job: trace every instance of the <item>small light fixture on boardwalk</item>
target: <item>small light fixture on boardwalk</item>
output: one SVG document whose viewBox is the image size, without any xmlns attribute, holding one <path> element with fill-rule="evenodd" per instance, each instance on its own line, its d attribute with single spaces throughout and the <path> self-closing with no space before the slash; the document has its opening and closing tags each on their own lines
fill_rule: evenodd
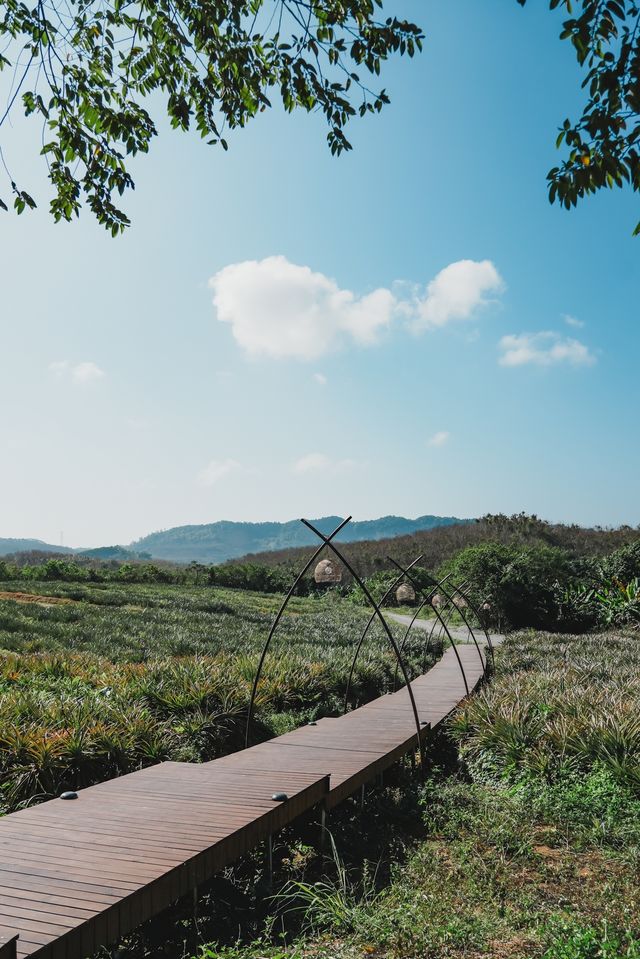
<svg viewBox="0 0 640 959">
<path fill-rule="evenodd" d="M 396 600 L 401 605 L 412 605 L 415 603 L 416 595 L 412 586 L 407 583 L 403 583 L 396 589 Z"/>
<path fill-rule="evenodd" d="M 316 566 L 314 572 L 314 579 L 317 585 L 334 585 L 340 583 L 342 579 L 342 569 L 338 563 L 328 559 L 322 559 Z"/>
</svg>

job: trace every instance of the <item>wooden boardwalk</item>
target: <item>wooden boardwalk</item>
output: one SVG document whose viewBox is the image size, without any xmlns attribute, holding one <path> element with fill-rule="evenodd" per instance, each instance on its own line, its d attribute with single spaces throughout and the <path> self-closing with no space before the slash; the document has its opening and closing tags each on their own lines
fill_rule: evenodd
<svg viewBox="0 0 640 959">
<path fill-rule="evenodd" d="M 28 956 L 40 959 L 81 959 L 121 938 L 295 818 L 319 804 L 331 809 L 417 746 L 416 724 L 405 688 L 337 718 L 327 718 L 249 749 L 203 764 L 167 762 L 79 791 L 77 800 L 52 800 L 0 819 L 0 959 Z M 412 682 L 424 740 L 465 696 L 465 687 L 455 655 L 450 648 L 432 669 Z M 473 645 L 457 646 L 471 691 L 483 678 L 483 654 Z M 287 795 L 283 802 L 273 798 L 279 792 Z"/>
</svg>

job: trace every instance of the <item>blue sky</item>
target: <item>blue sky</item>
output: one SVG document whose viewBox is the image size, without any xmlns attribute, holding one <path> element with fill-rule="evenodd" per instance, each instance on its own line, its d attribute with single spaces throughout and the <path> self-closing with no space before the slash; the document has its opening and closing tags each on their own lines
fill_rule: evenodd
<svg viewBox="0 0 640 959">
<path fill-rule="evenodd" d="M 0 503 L 0 536 L 35 536 L 76 546 L 126 542 L 155 529 L 222 519 L 265 520 L 338 513 L 364 518 L 390 513 L 475 515 L 526 510 L 550 519 L 590 524 L 639 524 L 637 416 L 639 398 L 638 240 L 630 236 L 640 212 L 631 192 L 603 193 L 569 213 L 547 203 L 545 173 L 558 159 L 554 145 L 557 126 L 580 108 L 579 76 L 570 47 L 557 39 L 561 21 L 538 2 L 524 9 L 506 0 L 408 0 L 393 7 L 422 24 L 428 37 L 421 57 L 389 63 L 383 81 L 393 101 L 380 116 L 352 123 L 352 154 L 331 158 L 321 117 L 270 112 L 231 137 L 228 154 L 167 129 L 135 166 L 136 192 L 125 201 L 134 226 L 115 241 L 86 215 L 73 225 L 53 225 L 46 212 L 46 186 L 26 127 L 18 121 L 4 151 L 19 164 L 23 185 L 44 202 L 34 214 L 2 217 L 0 399 L 4 411 Z"/>
</svg>

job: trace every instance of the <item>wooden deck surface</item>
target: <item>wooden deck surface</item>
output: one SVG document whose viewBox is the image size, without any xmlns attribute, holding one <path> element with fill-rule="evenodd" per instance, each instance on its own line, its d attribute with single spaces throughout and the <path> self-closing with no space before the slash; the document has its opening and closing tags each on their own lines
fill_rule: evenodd
<svg viewBox="0 0 640 959">
<path fill-rule="evenodd" d="M 0 819 L 0 959 L 29 956 L 39 959 L 80 959 L 121 938 L 302 813 L 323 802 L 329 809 L 370 781 L 418 743 L 416 726 L 406 689 L 401 689 L 340 717 L 323 719 L 270 741 L 208 763 L 198 764 L 167 762 L 79 791 L 77 800 L 52 800 Z M 450 648 L 432 669 L 412 682 L 423 740 L 465 697 L 465 687 L 455 655 Z M 471 690 L 483 677 L 483 663 L 474 645 L 457 646 Z M 273 801 L 275 793 L 286 793 L 286 801 Z"/>
</svg>

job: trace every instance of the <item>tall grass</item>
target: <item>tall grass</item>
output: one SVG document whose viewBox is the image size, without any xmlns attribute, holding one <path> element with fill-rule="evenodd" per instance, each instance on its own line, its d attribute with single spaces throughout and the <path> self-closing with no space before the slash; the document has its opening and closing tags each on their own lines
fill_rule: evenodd
<svg viewBox="0 0 640 959">
<path fill-rule="evenodd" d="M 29 590 L 42 599 L 38 602 L 0 601 L 0 808 L 7 810 L 164 760 L 204 761 L 241 747 L 250 693 L 261 649 L 281 598 L 206 588 L 163 586 L 117 586 L 32 583 Z M 366 621 L 365 613 L 346 604 L 297 598 L 291 605 L 274 640 L 258 691 L 253 738 L 262 739 L 322 715 L 340 711 L 354 646 Z M 378 627 L 371 629 L 355 674 L 355 696 L 362 701 L 382 693 L 392 685 L 395 663 L 387 638 Z M 46 605 L 47 595 L 74 600 L 64 605 Z"/>
<path fill-rule="evenodd" d="M 465 705 L 455 716 L 451 724 L 460 741 L 462 755 L 478 775 L 493 775 L 516 780 L 524 775 L 542 776 L 549 782 L 567 773 L 585 774 L 597 767 L 603 768 L 620 782 L 640 794 L 640 644 L 636 634 L 605 634 L 593 636 L 570 636 L 524 633 L 510 639 L 497 658 L 497 671 L 493 682 Z"/>
</svg>

